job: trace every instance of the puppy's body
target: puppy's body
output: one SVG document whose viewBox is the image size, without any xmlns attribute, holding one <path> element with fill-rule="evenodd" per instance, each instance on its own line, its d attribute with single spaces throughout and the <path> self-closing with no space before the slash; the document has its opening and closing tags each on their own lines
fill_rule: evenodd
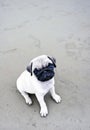
<svg viewBox="0 0 90 130">
<path fill-rule="evenodd" d="M 17 86 L 20 91 L 24 91 L 23 90 L 28 93 L 32 94 L 36 94 L 37 92 L 42 94 L 45 95 L 50 89 L 50 87 L 51 89 L 53 85 L 54 87 L 54 78 L 46 82 L 41 82 L 37 80 L 35 76 L 31 76 L 29 72 L 26 70 L 20 75 L 20 76 L 17 81 Z"/>
<path fill-rule="evenodd" d="M 52 97 L 58 104 L 61 100 L 60 96 L 55 93 L 54 80 L 54 75 L 53 77 L 50 75 L 51 73 L 54 74 L 54 69 L 53 69 L 55 66 L 54 60 L 53 60 L 49 57 L 45 55 L 43 55 L 38 57 L 37 57 L 32 60 L 27 68 L 28 69 L 24 71 L 17 80 L 17 88 L 21 94 L 25 99 L 26 103 L 31 104 L 32 104 L 32 100 L 31 99 L 28 95 L 27 93 L 34 94 L 35 94 L 39 103 L 41 108 L 40 112 L 41 116 L 46 116 L 48 114 L 48 110 L 46 104 L 44 100 L 44 96 L 50 91 Z M 36 73 L 35 71 L 36 69 Z M 48 79 L 47 77 L 48 75 Z"/>
</svg>

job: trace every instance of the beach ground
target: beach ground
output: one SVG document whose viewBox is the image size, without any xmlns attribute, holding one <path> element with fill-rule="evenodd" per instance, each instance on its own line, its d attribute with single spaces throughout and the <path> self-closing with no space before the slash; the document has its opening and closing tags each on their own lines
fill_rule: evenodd
<svg viewBox="0 0 90 130">
<path fill-rule="evenodd" d="M 88 0 L 37 0 L 0 0 L 0 130 L 51 130 L 90 130 L 90 1 Z M 62 102 L 59 104 L 57 104 L 51 99 L 49 94 L 45 95 L 45 99 L 49 112 L 48 116 L 45 118 L 41 118 L 39 112 L 39 105 L 35 96 L 31 95 L 33 102 L 32 106 L 26 105 L 26 104 L 23 98 L 17 90 L 16 87 L 16 81 L 19 76 L 26 68 L 31 59 L 37 56 L 44 54 L 53 56 L 56 58 L 57 64 L 55 79 L 55 83 L 56 91 L 62 98 Z"/>
</svg>

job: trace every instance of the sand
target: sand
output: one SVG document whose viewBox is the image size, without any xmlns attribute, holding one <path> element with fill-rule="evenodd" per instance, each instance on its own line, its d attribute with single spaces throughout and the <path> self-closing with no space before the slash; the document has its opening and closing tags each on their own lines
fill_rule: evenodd
<svg viewBox="0 0 90 130">
<path fill-rule="evenodd" d="M 51 130 L 90 130 L 90 0 L 37 0 L 0 0 L 0 130 Z M 41 54 L 45 54 L 54 56 L 57 61 L 57 66 L 55 80 L 56 92 L 61 95 L 63 101 L 59 104 L 57 104 L 51 99 L 49 93 L 45 98 L 49 111 L 49 115 L 45 118 L 41 118 L 39 114 L 39 105 L 34 95 L 31 96 L 34 104 L 30 106 L 26 104 L 23 98 L 19 93 L 16 88 L 16 81 L 18 77 L 25 69 L 31 59 Z"/>
</svg>

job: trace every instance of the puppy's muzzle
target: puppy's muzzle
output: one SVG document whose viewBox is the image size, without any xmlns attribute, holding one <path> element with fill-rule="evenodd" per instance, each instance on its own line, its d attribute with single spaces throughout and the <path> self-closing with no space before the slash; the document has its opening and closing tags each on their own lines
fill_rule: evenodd
<svg viewBox="0 0 90 130">
<path fill-rule="evenodd" d="M 34 73 L 39 81 L 43 81 L 41 82 L 47 81 L 53 78 L 55 74 L 54 71 L 54 65 L 52 64 L 50 64 L 46 67 L 41 68 L 43 69 L 36 69 L 35 67 Z"/>
</svg>

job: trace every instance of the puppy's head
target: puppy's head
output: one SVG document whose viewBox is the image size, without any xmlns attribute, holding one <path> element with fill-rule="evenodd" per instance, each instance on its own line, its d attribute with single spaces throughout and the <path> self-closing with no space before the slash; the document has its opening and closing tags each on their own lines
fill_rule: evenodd
<svg viewBox="0 0 90 130">
<path fill-rule="evenodd" d="M 31 76 L 34 74 L 38 80 L 43 82 L 46 81 L 47 81 L 53 78 L 55 74 L 54 69 L 56 66 L 56 62 L 55 58 L 45 55 L 40 55 L 42 56 L 39 56 L 33 59 L 27 67 L 27 71 L 31 73 Z"/>
</svg>

